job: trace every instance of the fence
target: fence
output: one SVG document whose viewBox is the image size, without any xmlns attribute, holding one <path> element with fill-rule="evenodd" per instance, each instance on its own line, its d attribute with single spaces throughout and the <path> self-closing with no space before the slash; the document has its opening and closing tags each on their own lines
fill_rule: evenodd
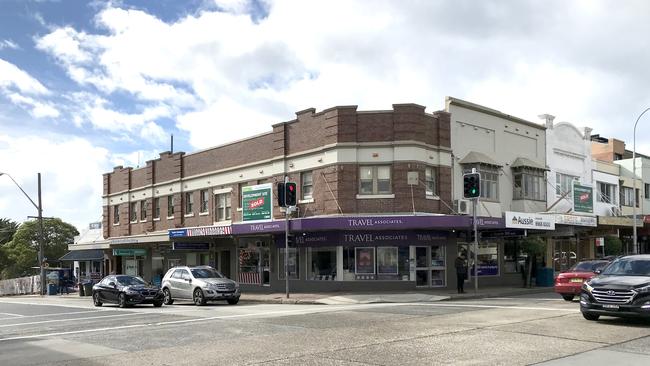
<svg viewBox="0 0 650 366">
<path fill-rule="evenodd" d="M 36 294 L 40 293 L 40 276 L 29 276 L 31 277 L 26 277 L 4 280 L 0 280 L 0 296 L 15 295 L 32 294 Z"/>
</svg>

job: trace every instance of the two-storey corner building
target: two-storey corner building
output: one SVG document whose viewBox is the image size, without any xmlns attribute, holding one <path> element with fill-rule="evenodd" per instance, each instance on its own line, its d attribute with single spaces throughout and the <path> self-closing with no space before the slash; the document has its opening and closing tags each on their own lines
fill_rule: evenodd
<svg viewBox="0 0 650 366">
<path fill-rule="evenodd" d="M 427 113 L 422 105 L 396 103 L 390 111 L 358 111 L 356 106 L 340 106 L 317 112 L 313 108 L 297 112 L 295 120 L 274 124 L 271 132 L 194 153 L 165 152 L 139 169 L 119 167 L 104 175 L 103 215 L 104 241 L 94 246 L 105 250 L 107 257 L 105 272 L 137 274 L 156 282 L 167 269 L 177 265 L 209 264 L 242 283 L 244 290 L 284 291 L 285 285 L 284 255 L 289 257 L 289 274 L 292 291 L 322 291 L 368 289 L 408 289 L 455 286 L 454 259 L 458 251 L 457 236 L 473 226 L 468 216 L 452 214 L 452 171 L 457 162 L 452 164 L 450 114 L 444 111 Z M 285 176 L 298 184 L 298 205 L 288 224 L 293 239 L 289 251 L 285 252 L 285 217 L 275 198 L 275 183 L 284 181 Z M 526 124 L 522 131 L 512 123 L 512 135 L 523 139 L 532 134 L 542 147 L 524 155 L 543 168 L 543 131 Z M 266 203 L 270 211 L 269 216 L 251 220 L 250 209 Z M 480 220 L 480 227 L 503 226 L 503 219 Z M 273 195 L 271 205 L 268 198 L 248 200 L 250 192 Z M 524 141 L 508 138 L 517 142 L 529 152 L 530 146 Z M 501 215 L 499 207 L 486 215 Z M 501 164 L 512 163 L 504 159 L 496 158 Z"/>
<path fill-rule="evenodd" d="M 522 216 L 515 213 L 540 213 L 546 211 L 546 173 L 548 169 L 546 162 L 546 138 L 544 126 L 486 107 L 455 98 L 446 97 L 446 110 L 451 116 L 451 130 L 453 193 L 456 209 L 471 215 L 471 205 L 463 199 L 462 175 L 475 169 L 481 174 L 480 201 L 478 206 L 477 215 L 501 219 L 505 215 L 505 226 L 510 226 L 506 212 L 514 212 L 513 216 Z M 478 275 L 483 278 L 478 283 L 491 284 L 520 284 L 522 267 L 525 261 L 519 242 L 527 234 L 541 234 L 535 230 L 504 230 L 503 225 L 500 231 L 482 231 L 480 236 Z M 458 244 L 462 252 L 471 252 L 471 238 L 467 236 L 467 242 Z"/>
<path fill-rule="evenodd" d="M 597 190 L 594 186 L 592 175 L 593 167 L 591 144 L 591 128 L 587 127 L 580 129 L 569 123 L 565 122 L 555 123 L 552 115 L 545 114 L 540 116 L 544 121 L 546 128 L 546 148 L 547 163 L 550 169 L 548 173 L 546 212 L 554 217 L 555 225 L 555 230 L 550 234 L 548 250 L 548 258 L 552 258 L 554 270 L 560 271 L 568 268 L 583 258 L 595 258 L 594 241 L 590 234 L 598 226 L 594 206 L 594 196 Z"/>
</svg>

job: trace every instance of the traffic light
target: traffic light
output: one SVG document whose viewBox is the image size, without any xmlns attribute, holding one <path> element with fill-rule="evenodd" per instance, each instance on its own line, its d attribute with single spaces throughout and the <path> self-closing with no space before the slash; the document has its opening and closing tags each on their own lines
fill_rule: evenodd
<svg viewBox="0 0 650 366">
<path fill-rule="evenodd" d="M 296 201 L 297 195 L 297 187 L 295 182 L 288 182 L 286 183 L 285 184 L 285 204 L 287 207 L 292 206 L 296 206 L 297 200 Z"/>
<path fill-rule="evenodd" d="M 277 202 L 279 207 L 285 207 L 285 183 L 283 182 L 278 182 L 277 185 Z"/>
<path fill-rule="evenodd" d="M 475 198 L 480 197 L 480 173 L 468 173 L 463 175 L 463 198 Z"/>
</svg>

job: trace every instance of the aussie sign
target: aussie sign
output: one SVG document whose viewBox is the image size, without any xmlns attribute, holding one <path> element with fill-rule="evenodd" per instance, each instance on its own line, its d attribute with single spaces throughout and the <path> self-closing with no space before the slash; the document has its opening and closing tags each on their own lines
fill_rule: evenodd
<svg viewBox="0 0 650 366">
<path fill-rule="evenodd" d="M 553 215 L 547 215 L 531 213 L 514 212 L 506 211 L 506 217 L 505 224 L 507 228 L 529 229 L 538 230 L 555 230 L 555 221 Z"/>
<path fill-rule="evenodd" d="M 242 221 L 268 221 L 272 220 L 273 195 L 272 197 L 273 185 L 270 183 L 266 184 L 263 184 L 245 187 L 242 188 Z"/>
</svg>

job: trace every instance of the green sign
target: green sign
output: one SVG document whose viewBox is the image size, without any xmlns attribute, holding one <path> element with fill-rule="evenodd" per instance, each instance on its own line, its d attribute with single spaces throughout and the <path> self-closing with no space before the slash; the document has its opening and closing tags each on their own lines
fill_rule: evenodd
<svg viewBox="0 0 650 366">
<path fill-rule="evenodd" d="M 113 255 L 116 256 L 146 256 L 146 249 L 113 249 Z"/>
<path fill-rule="evenodd" d="M 574 184 L 573 194 L 574 208 L 574 212 L 593 213 L 593 187 L 583 186 L 578 184 Z"/>
<path fill-rule="evenodd" d="M 242 221 L 268 221 L 272 220 L 273 194 L 272 196 L 273 184 L 271 183 L 243 187 L 242 192 L 242 210 L 243 216 Z"/>
</svg>

